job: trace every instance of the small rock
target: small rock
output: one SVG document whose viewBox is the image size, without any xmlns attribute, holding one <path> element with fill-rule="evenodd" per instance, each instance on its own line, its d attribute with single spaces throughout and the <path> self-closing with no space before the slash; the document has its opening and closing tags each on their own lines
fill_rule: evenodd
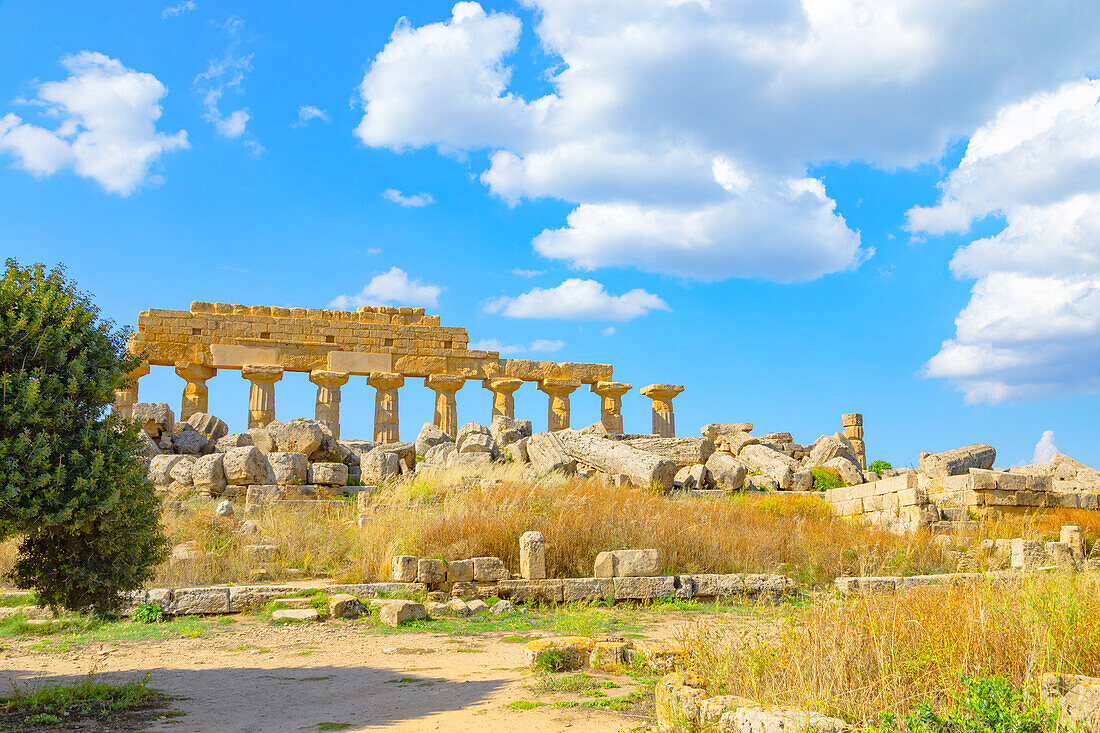
<svg viewBox="0 0 1100 733">
<path fill-rule="evenodd" d="M 362 605 L 359 599 L 351 594 L 343 593 L 333 595 L 329 598 L 328 603 L 329 617 L 336 618 L 354 619 L 360 616 L 362 609 Z"/>
<path fill-rule="evenodd" d="M 249 535 L 258 534 L 259 530 L 258 524 L 253 520 L 244 520 L 237 529 L 237 533 L 240 535 Z"/>
<path fill-rule="evenodd" d="M 395 627 L 412 620 L 427 618 L 427 611 L 423 604 L 405 600 L 387 600 L 380 604 L 379 619 L 384 625 Z"/>
<path fill-rule="evenodd" d="M 224 500 L 217 505 L 214 513 L 219 516 L 234 516 L 234 510 L 232 504 L 228 500 Z"/>
<path fill-rule="evenodd" d="M 485 602 L 480 599 L 474 599 L 467 602 L 466 605 L 471 614 L 479 614 L 489 611 L 489 607 Z"/>
<path fill-rule="evenodd" d="M 499 601 L 490 608 L 490 614 L 494 616 L 507 615 L 515 614 L 516 610 L 512 603 L 506 600 Z"/>
<path fill-rule="evenodd" d="M 471 614 L 471 609 L 469 605 L 460 598 L 454 598 L 446 605 L 451 612 L 463 616 L 467 616 Z"/>
</svg>

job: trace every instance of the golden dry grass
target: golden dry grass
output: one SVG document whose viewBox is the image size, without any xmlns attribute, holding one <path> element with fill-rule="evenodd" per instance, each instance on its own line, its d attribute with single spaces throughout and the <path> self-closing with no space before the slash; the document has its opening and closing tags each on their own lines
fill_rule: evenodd
<svg viewBox="0 0 1100 733">
<path fill-rule="evenodd" d="M 961 674 L 1002 676 L 1019 688 L 1035 682 L 1044 672 L 1095 674 L 1100 660 L 1100 586 L 1092 575 L 1030 576 L 1010 583 L 982 582 L 844 599 L 824 598 L 804 609 L 792 609 L 776 628 L 758 633 L 745 633 L 745 628 L 712 621 L 694 625 L 685 632 L 683 641 L 691 651 L 689 666 L 706 679 L 712 693 L 741 695 L 769 704 L 788 704 L 817 710 L 856 723 L 876 718 L 883 710 L 902 715 L 921 702 L 945 708 L 958 688 Z"/>
<path fill-rule="evenodd" d="M 518 538 L 525 530 L 541 530 L 547 542 L 547 572 L 552 577 L 590 577 L 596 553 L 606 549 L 657 548 L 666 572 L 740 572 L 785 573 L 809 585 L 829 584 L 837 575 L 934 572 L 946 569 L 944 557 L 926 532 L 900 536 L 833 517 L 825 503 L 817 498 L 743 495 L 717 500 L 671 498 L 647 490 L 614 487 L 597 480 L 548 476 L 534 482 L 516 467 L 506 466 L 487 472 L 500 484 L 466 487 L 457 473 L 423 475 L 382 488 L 363 528 L 357 527 L 354 502 L 342 511 L 269 511 L 258 521 L 260 534 L 242 540 L 224 523 L 213 521 L 207 507 L 188 517 L 165 516 L 173 543 L 194 540 L 206 555 L 198 561 L 164 564 L 157 581 L 171 584 L 247 581 L 253 565 L 245 561 L 239 548 L 264 536 L 279 547 L 280 560 L 269 568 L 276 577 L 286 577 L 281 568 L 287 566 L 348 581 L 387 580 L 392 556 L 401 554 L 452 559 L 497 555 L 511 568 L 518 568 Z"/>
</svg>

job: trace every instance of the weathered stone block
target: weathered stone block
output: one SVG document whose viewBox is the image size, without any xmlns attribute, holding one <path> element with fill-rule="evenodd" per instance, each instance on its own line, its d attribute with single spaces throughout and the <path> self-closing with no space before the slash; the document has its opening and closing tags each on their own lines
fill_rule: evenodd
<svg viewBox="0 0 1100 733">
<path fill-rule="evenodd" d="M 230 597 L 228 587 L 210 587 L 175 589 L 172 593 L 172 599 L 170 604 L 165 610 L 172 615 L 217 614 L 230 612 Z"/>
<path fill-rule="evenodd" d="M 268 463 L 265 456 L 253 446 L 232 449 L 223 454 L 223 468 L 229 485 L 256 485 L 268 483 Z"/>
<path fill-rule="evenodd" d="M 643 550 L 618 550 L 599 553 L 596 558 L 594 573 L 595 577 L 650 577 L 655 576 L 660 572 L 658 552 L 655 548 Z"/>
<path fill-rule="evenodd" d="M 427 618 L 427 612 L 423 604 L 405 600 L 373 600 L 372 604 L 379 604 L 379 620 L 387 626 L 396 627 L 413 620 Z"/>
<path fill-rule="evenodd" d="M 563 602 L 586 600 L 597 600 L 614 599 L 615 593 L 614 578 L 567 578 L 562 580 Z"/>
<path fill-rule="evenodd" d="M 655 577 L 613 577 L 614 587 L 614 596 L 616 600 L 651 600 L 676 596 L 675 578 L 671 576 L 659 576 Z"/>
<path fill-rule="evenodd" d="M 391 561 L 391 577 L 394 582 L 407 583 L 416 581 L 418 572 L 418 558 L 413 556 L 394 556 Z"/>
<path fill-rule="evenodd" d="M 417 564 L 417 581 L 430 586 L 440 585 L 447 581 L 446 567 L 442 559 L 431 558 L 420 558 Z"/>
<path fill-rule="evenodd" d="M 473 561 L 469 559 L 463 560 L 453 560 L 447 562 L 447 574 L 449 582 L 472 582 L 474 579 L 474 570 Z"/>
<path fill-rule="evenodd" d="M 500 597 L 509 599 L 517 603 L 534 602 L 560 603 L 564 601 L 564 581 L 555 579 L 529 580 L 518 580 L 502 580 L 497 584 Z"/>
<path fill-rule="evenodd" d="M 333 486 L 343 486 L 347 484 L 349 473 L 348 468 L 344 463 L 328 462 L 316 462 L 309 465 L 308 472 L 308 480 L 310 484 Z"/>
<path fill-rule="evenodd" d="M 527 531 L 520 536 L 520 576 L 525 579 L 532 580 L 542 579 L 546 577 L 545 543 L 541 532 L 533 531 Z"/>
<path fill-rule="evenodd" d="M 508 571 L 501 560 L 495 557 L 480 557 L 472 559 L 474 574 L 474 580 L 480 582 L 495 582 L 509 579 L 510 576 Z"/>
</svg>

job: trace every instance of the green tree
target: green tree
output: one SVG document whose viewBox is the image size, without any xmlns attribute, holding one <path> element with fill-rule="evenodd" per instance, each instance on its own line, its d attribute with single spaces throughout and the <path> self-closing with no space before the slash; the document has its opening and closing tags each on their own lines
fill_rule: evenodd
<svg viewBox="0 0 1100 733">
<path fill-rule="evenodd" d="M 124 422 L 109 414 L 115 390 L 122 387 L 141 357 L 125 353 L 128 332 L 103 319 L 88 295 L 80 292 L 61 266 L 48 271 L 41 265 L 22 267 L 9 258 L 0 285 L 0 540 L 20 535 L 19 555 L 10 576 L 21 587 L 36 589 L 39 599 L 52 607 L 107 613 L 117 609 L 120 592 L 140 588 L 167 554 L 167 544 L 160 522 L 160 503 L 146 477 L 145 454 L 136 424 Z"/>
</svg>

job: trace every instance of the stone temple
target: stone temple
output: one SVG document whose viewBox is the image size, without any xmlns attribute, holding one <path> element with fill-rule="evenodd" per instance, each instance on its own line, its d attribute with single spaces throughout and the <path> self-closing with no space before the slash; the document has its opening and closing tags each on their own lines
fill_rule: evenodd
<svg viewBox="0 0 1100 733">
<path fill-rule="evenodd" d="M 513 392 L 529 381 L 548 396 L 548 425 L 551 432 L 570 427 L 570 395 L 584 384 L 601 399 L 601 421 L 609 433 L 622 433 L 621 398 L 633 385 L 613 381 L 611 364 L 505 359 L 497 352 L 468 349 L 469 337 L 464 328 L 442 326 L 438 315 L 426 315 L 423 308 L 363 306 L 354 311 L 201 302 L 195 300 L 188 311 L 152 309 L 139 313 L 137 332 L 130 339 L 129 351 L 145 355 L 145 362 L 131 373 L 129 387 L 116 393 L 116 410 L 127 418 L 138 399 L 138 381 L 153 366 L 171 366 L 185 382 L 180 420 L 207 410 L 207 381 L 220 370 L 238 370 L 251 384 L 248 412 L 248 428 L 264 427 L 275 418 L 275 385 L 286 372 L 305 372 L 317 387 L 316 419 L 329 422 L 339 437 L 341 388 L 353 377 L 361 377 L 376 390 L 374 440 L 385 443 L 398 442 L 398 392 L 408 378 L 421 379 L 436 394 L 434 424 L 453 437 L 458 427 L 455 394 L 469 380 L 476 380 L 493 393 L 492 415 L 514 418 Z M 684 389 L 681 385 L 652 384 L 639 391 L 652 400 L 654 435 L 675 437 L 672 399 Z"/>
</svg>

